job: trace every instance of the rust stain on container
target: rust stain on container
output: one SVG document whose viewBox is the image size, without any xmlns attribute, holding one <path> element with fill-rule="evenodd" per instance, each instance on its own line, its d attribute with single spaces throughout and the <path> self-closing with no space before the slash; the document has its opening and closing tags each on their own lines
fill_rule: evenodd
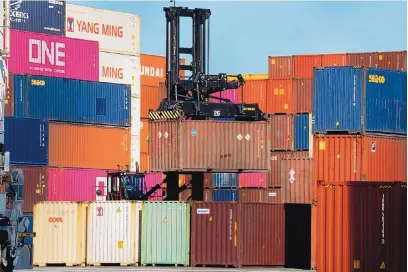
<svg viewBox="0 0 408 272">
<path fill-rule="evenodd" d="M 238 102 L 241 103 L 257 103 L 261 111 L 266 112 L 267 108 L 267 80 L 246 80 L 244 85 L 238 89 Z"/>
<path fill-rule="evenodd" d="M 6 82 L 6 91 L 4 99 L 4 116 L 14 116 L 14 75 L 11 73 L 9 73 Z"/>
<path fill-rule="evenodd" d="M 268 187 L 280 187 L 281 185 L 281 160 L 284 159 L 307 159 L 309 155 L 310 154 L 306 151 L 292 152 L 280 151 L 282 152 L 271 152 L 270 155 L 270 170 L 268 173 L 267 177 L 267 181 Z"/>
<path fill-rule="evenodd" d="M 294 77 L 297 79 L 312 79 L 313 77 L 313 71 L 314 67 L 321 67 L 322 65 L 322 55 L 295 55 L 294 58 L 294 70 L 295 68 Z"/>
<path fill-rule="evenodd" d="M 311 112 L 312 110 L 312 96 L 313 92 L 312 85 L 312 79 L 295 79 L 294 82 L 294 112 L 299 113 L 304 113 Z"/>
<path fill-rule="evenodd" d="M 313 175 L 315 181 L 327 181 L 341 183 L 348 181 L 388 181 L 386 182 L 401 181 L 406 182 L 407 178 L 407 139 L 396 137 L 374 136 L 336 135 L 314 136 L 314 168 Z"/>
<path fill-rule="evenodd" d="M 283 203 L 304 204 L 311 204 L 312 200 L 311 198 L 312 180 L 312 160 L 308 159 L 283 159 L 281 162 L 281 186 L 283 193 L 282 199 Z"/>
<path fill-rule="evenodd" d="M 279 188 L 270 189 L 258 188 L 246 188 L 244 189 L 240 189 L 239 192 L 239 201 L 243 203 L 282 203 L 281 198 L 281 189 Z"/>
<path fill-rule="evenodd" d="M 149 120 L 147 119 L 141 119 L 140 122 L 140 152 L 143 153 L 148 153 L 149 132 Z"/>
<path fill-rule="evenodd" d="M 284 80 L 268 80 L 267 85 L 267 113 L 283 113 L 288 114 L 293 113 L 294 107 L 294 100 L 293 79 L 288 79 Z"/>
<path fill-rule="evenodd" d="M 378 52 L 377 55 L 375 62 L 380 69 L 387 69 L 405 71 L 407 70 L 407 51 L 402 51 L 400 52 Z"/>
<path fill-rule="evenodd" d="M 348 61 L 348 57 L 347 54 L 327 54 L 322 56 L 322 65 L 323 67 L 342 66 L 347 66 L 349 65 Z"/>
<path fill-rule="evenodd" d="M 90 126 L 86 126 L 57 123 L 50 123 L 49 128 L 49 166 L 56 167 L 88 168 L 97 169 L 117 169 L 118 165 L 124 167 L 130 162 L 130 131 L 127 129 L 108 127 Z"/>
<path fill-rule="evenodd" d="M 293 57 L 291 56 L 280 56 L 274 57 L 272 56 L 268 57 L 268 71 L 269 79 L 292 79 L 294 76 L 294 72 Z"/>
<path fill-rule="evenodd" d="M 205 121 L 191 121 L 182 120 L 178 121 L 160 121 L 150 122 L 149 163 L 150 171 L 206 171 L 210 169 L 213 171 L 217 170 L 230 171 L 236 172 L 238 168 L 254 172 L 259 171 L 267 171 L 269 167 L 267 160 L 269 152 L 268 130 L 268 126 L 267 122 L 234 122 L 207 120 Z"/>
<path fill-rule="evenodd" d="M 271 141 L 271 150 L 294 150 L 294 119 L 293 115 L 279 115 L 269 114 L 269 125 Z"/>
</svg>

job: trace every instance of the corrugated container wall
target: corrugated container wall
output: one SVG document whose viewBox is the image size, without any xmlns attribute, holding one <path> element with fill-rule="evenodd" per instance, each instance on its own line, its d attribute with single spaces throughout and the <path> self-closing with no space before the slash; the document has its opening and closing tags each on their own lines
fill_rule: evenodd
<svg viewBox="0 0 408 272">
<path fill-rule="evenodd" d="M 322 55 L 295 55 L 294 58 L 294 78 L 299 79 L 312 79 L 313 77 L 313 71 L 314 67 L 321 67 L 322 65 Z"/>
<path fill-rule="evenodd" d="M 142 212 L 142 230 L 141 253 L 141 264 L 171 264 L 189 266 L 190 224 L 190 206 L 185 203 L 166 201 L 168 202 L 144 202 Z"/>
<path fill-rule="evenodd" d="M 265 266 L 270 265 L 285 265 L 285 215 L 284 206 L 281 204 L 270 204 L 252 203 L 250 204 L 240 204 L 241 211 L 239 232 L 240 232 L 241 263 L 243 265 L 261 265 Z"/>
<path fill-rule="evenodd" d="M 131 171 L 136 171 L 136 162 L 139 163 L 139 169 L 140 167 L 140 135 L 132 135 L 132 130 L 131 128 L 130 145 L 130 167 Z"/>
<path fill-rule="evenodd" d="M 208 202 L 213 201 L 212 196 L 212 189 L 204 189 L 203 201 Z"/>
<path fill-rule="evenodd" d="M 86 255 L 86 212 L 87 204 L 72 202 L 42 202 L 34 206 L 34 231 L 37 235 L 34 239 L 34 246 L 33 265 L 44 266 L 48 264 L 65 264 L 66 266 L 81 265 L 85 265 Z"/>
<path fill-rule="evenodd" d="M 53 123 L 50 126 L 49 151 L 49 166 L 54 167 L 68 167 L 79 168 L 102 169 L 117 169 L 118 165 L 124 167 L 129 163 L 130 153 L 130 135 L 129 130 L 121 128 L 90 126 L 83 126 L 67 124 Z"/>
<path fill-rule="evenodd" d="M 58 36 L 41 34 L 14 30 L 10 30 L 10 58 L 6 60 L 8 71 L 12 73 L 38 75 L 95 81 L 99 81 L 99 48 L 97 42 L 76 39 L 72 39 Z"/>
<path fill-rule="evenodd" d="M 240 251 L 238 238 L 238 231 L 241 226 L 238 226 L 239 214 L 239 204 L 235 203 L 221 202 L 193 202 L 191 210 L 191 235 L 192 239 L 191 246 L 191 266 L 204 265 L 224 265 L 240 266 Z"/>
<path fill-rule="evenodd" d="M 98 202 L 90 203 L 88 207 L 87 232 L 87 264 L 93 265 L 110 264 L 133 265 L 139 262 L 139 236 L 140 214 L 142 207 L 142 202 L 133 203 L 129 201 L 114 201 L 102 202 Z"/>
<path fill-rule="evenodd" d="M 378 53 L 373 52 L 371 53 L 352 53 L 348 54 L 348 64 L 351 66 L 362 66 L 378 68 L 378 61 L 377 63 L 378 57 Z"/>
<path fill-rule="evenodd" d="M 294 112 L 297 113 L 302 113 L 311 112 L 312 110 L 312 102 L 313 92 L 312 85 L 313 79 L 294 79 Z"/>
<path fill-rule="evenodd" d="M 266 172 L 262 173 L 245 173 L 239 174 L 239 187 L 243 188 L 248 187 L 265 188 L 266 186 Z"/>
<path fill-rule="evenodd" d="M 269 125 L 271 140 L 271 150 L 294 150 L 294 131 L 293 124 L 294 120 L 293 115 L 274 115 L 270 114 L 269 117 Z"/>
<path fill-rule="evenodd" d="M 294 146 L 295 151 L 308 150 L 309 148 L 309 140 L 312 136 L 311 133 L 311 129 L 309 125 L 310 118 L 309 114 L 305 114 L 301 115 L 298 115 L 294 116 Z"/>
<path fill-rule="evenodd" d="M 156 121 L 149 124 L 150 135 L 152 135 L 149 144 L 149 166 L 151 171 L 189 170 L 196 171 L 211 169 L 213 170 L 234 171 L 238 169 L 257 171 L 264 171 L 270 169 L 267 160 L 269 154 L 268 125 L 266 122 L 239 122 L 217 121 L 209 120 L 207 121 Z M 213 147 L 208 150 L 208 146 Z"/>
<path fill-rule="evenodd" d="M 217 98 L 209 98 L 212 103 L 224 103 L 224 101 L 217 99 L 218 98 L 228 99 L 232 102 L 230 103 L 239 103 L 239 98 L 237 97 L 241 97 L 242 99 L 242 95 L 243 94 L 239 95 L 239 89 L 231 89 L 221 92 L 214 93 L 211 95 Z M 263 93 L 261 88 L 260 91 L 259 89 L 261 95 L 265 93 L 264 91 Z M 247 97 L 244 92 L 244 101 Z M 260 101 L 262 104 L 262 97 Z"/>
<path fill-rule="evenodd" d="M 258 80 L 258 79 L 254 80 L 246 80 L 244 85 L 238 89 L 238 102 L 241 103 L 257 103 L 261 111 L 266 112 L 267 108 L 267 80 L 263 79 Z"/>
<path fill-rule="evenodd" d="M 140 114 L 141 118 L 148 118 L 148 114 L 149 110 L 157 110 L 160 104 L 159 93 L 159 87 L 147 86 L 143 86 L 142 84 L 141 89 L 140 99 L 141 101 L 140 110 Z"/>
<path fill-rule="evenodd" d="M 161 184 L 163 181 L 163 174 L 161 173 L 148 173 L 145 175 L 146 191 L 148 191 L 154 187 L 158 184 Z M 153 194 L 149 196 L 149 200 L 152 201 L 161 201 L 163 198 L 163 190 L 162 188 L 158 188 Z"/>
<path fill-rule="evenodd" d="M 332 135 L 314 137 L 314 156 L 313 161 L 314 165 L 313 170 L 314 180 L 337 183 L 342 183 L 348 181 L 382 181 L 386 182 L 401 181 L 407 181 L 407 143 L 407 138 L 402 138 L 375 136 Z"/>
<path fill-rule="evenodd" d="M 309 157 L 309 153 L 305 151 L 301 151 L 299 152 L 271 152 L 270 155 L 270 170 L 267 175 L 267 180 L 268 178 L 267 185 L 269 187 L 280 187 L 281 185 L 281 160 L 284 159 L 305 159 Z"/>
<path fill-rule="evenodd" d="M 142 172 L 149 171 L 149 154 L 147 153 L 141 153 L 140 156 L 140 165 L 139 165 L 141 173 Z"/>
<path fill-rule="evenodd" d="M 237 189 L 213 189 L 212 192 L 212 200 L 215 201 L 220 201 L 235 202 L 239 200 L 239 194 Z"/>
<path fill-rule="evenodd" d="M 140 16 L 138 15 L 122 13 L 81 6 L 66 4 L 66 36 L 72 38 L 77 38 L 87 40 L 97 41 L 101 51 L 106 52 L 139 56 L 140 52 Z"/>
<path fill-rule="evenodd" d="M 407 51 L 403 51 L 399 52 L 378 52 L 377 54 L 378 58 L 375 63 L 378 63 L 378 68 L 383 69 L 387 69 L 403 71 L 407 71 Z"/>
<path fill-rule="evenodd" d="M 281 198 L 281 189 L 279 188 L 274 189 L 254 188 L 241 188 L 239 191 L 239 199 L 240 203 L 248 203 L 246 202 L 253 203 L 282 203 Z"/>
<path fill-rule="evenodd" d="M 78 123 L 89 123 L 122 126 L 130 126 L 130 85 L 95 82 L 67 79 L 53 77 L 22 75 L 14 75 L 14 92 L 15 116 Z"/>
<path fill-rule="evenodd" d="M 268 69 L 269 79 L 292 79 L 294 76 L 293 57 L 291 56 L 285 56 L 273 57 L 269 56 L 268 59 Z"/>
<path fill-rule="evenodd" d="M 143 153 L 148 153 L 149 134 L 149 120 L 147 119 L 141 119 L 140 122 L 140 152 Z"/>
<path fill-rule="evenodd" d="M 314 132 L 323 133 L 330 131 L 367 132 L 377 132 L 407 134 L 407 121 L 406 117 L 407 109 L 407 79 L 406 72 L 348 67 L 341 67 L 339 68 L 326 68 L 315 70 L 313 105 L 314 122 L 313 129 Z M 331 89 L 331 93 L 326 91 Z"/>
<path fill-rule="evenodd" d="M 5 117 L 4 121 L 5 137 L 4 141 L 5 145 L 5 151 L 10 151 L 10 164 L 27 165 L 48 165 L 48 149 L 49 125 L 47 121 L 36 119 Z M 30 135 L 30 137 L 26 136 Z"/>
<path fill-rule="evenodd" d="M 55 35 L 61 36 L 65 36 L 65 17 L 66 1 L 26 1 L 10 0 L 10 6 L 11 10 L 10 15 L 10 25 L 11 29 Z"/>
<path fill-rule="evenodd" d="M 322 55 L 322 66 L 325 67 L 341 66 L 345 66 L 349 65 L 348 62 L 348 58 L 347 54 L 324 54 L 326 55 Z"/>
<path fill-rule="evenodd" d="M 312 168 L 313 164 L 311 159 L 283 159 L 281 162 L 281 177 L 282 199 L 283 203 L 310 204 L 312 203 Z"/>
<path fill-rule="evenodd" d="M 294 93 L 293 89 L 294 85 L 292 79 L 288 80 L 267 80 L 267 113 L 281 113 L 288 114 L 293 113 L 294 109 Z"/>
<path fill-rule="evenodd" d="M 179 193 L 179 201 L 183 202 L 190 201 L 191 201 L 192 197 L 191 199 L 192 193 L 192 189 L 187 189 L 183 190 L 183 191 Z"/>
<path fill-rule="evenodd" d="M 204 188 L 212 188 L 213 184 L 213 174 L 211 173 L 204 173 Z"/>
<path fill-rule="evenodd" d="M 213 176 L 213 187 L 217 188 L 224 187 L 228 188 L 237 187 L 239 186 L 239 178 L 238 174 L 234 173 L 214 173 Z"/>
</svg>

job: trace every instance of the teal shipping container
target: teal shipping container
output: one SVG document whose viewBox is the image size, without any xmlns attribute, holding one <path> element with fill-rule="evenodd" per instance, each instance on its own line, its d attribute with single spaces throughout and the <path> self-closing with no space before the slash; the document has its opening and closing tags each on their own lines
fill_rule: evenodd
<svg viewBox="0 0 408 272">
<path fill-rule="evenodd" d="M 167 265 L 180 265 L 189 266 L 190 225 L 190 207 L 188 204 L 175 201 L 168 201 L 166 202 L 144 202 L 142 210 L 142 222 L 141 265 L 154 265 L 158 264 Z"/>
</svg>

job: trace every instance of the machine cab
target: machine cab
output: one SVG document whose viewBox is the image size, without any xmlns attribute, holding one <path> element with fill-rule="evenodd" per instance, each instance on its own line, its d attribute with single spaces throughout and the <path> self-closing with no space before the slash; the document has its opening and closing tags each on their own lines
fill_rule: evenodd
<svg viewBox="0 0 408 272">
<path fill-rule="evenodd" d="M 142 173 L 131 172 L 123 171 L 118 172 L 108 172 L 107 177 L 107 200 L 143 200 L 146 193 L 145 175 Z"/>
</svg>

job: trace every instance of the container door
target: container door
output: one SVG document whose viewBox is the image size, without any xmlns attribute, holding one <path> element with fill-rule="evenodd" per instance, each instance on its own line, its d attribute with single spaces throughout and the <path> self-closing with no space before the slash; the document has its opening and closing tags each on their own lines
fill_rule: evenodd
<svg viewBox="0 0 408 272">
<path fill-rule="evenodd" d="M 96 177 L 96 201 L 106 201 L 107 189 L 107 178 L 105 177 Z M 99 190 L 102 193 L 98 194 Z"/>
</svg>

